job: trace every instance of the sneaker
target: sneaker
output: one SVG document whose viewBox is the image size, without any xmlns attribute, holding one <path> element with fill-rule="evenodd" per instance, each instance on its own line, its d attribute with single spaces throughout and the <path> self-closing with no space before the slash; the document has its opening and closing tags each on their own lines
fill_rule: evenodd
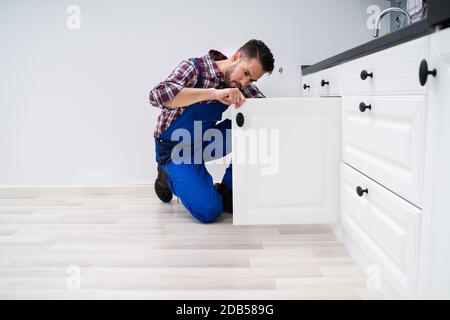
<svg viewBox="0 0 450 320">
<path fill-rule="evenodd" d="M 221 195 L 222 197 L 223 211 L 230 212 L 228 213 L 233 213 L 233 204 L 232 191 L 227 188 L 227 187 L 220 183 L 216 183 L 215 186 L 218 191 Z"/>
<path fill-rule="evenodd" d="M 166 203 L 171 201 L 173 196 L 173 195 L 171 191 L 168 186 L 168 176 L 162 166 L 158 164 L 157 169 L 158 174 L 154 184 L 155 193 L 161 201 Z"/>
</svg>

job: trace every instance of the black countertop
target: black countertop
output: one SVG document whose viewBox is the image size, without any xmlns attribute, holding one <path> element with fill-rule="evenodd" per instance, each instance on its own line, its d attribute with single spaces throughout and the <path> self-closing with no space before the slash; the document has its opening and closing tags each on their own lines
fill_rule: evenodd
<svg viewBox="0 0 450 320">
<path fill-rule="evenodd" d="M 429 28 L 426 20 L 422 20 L 407 26 L 397 31 L 380 37 L 376 39 L 336 55 L 310 66 L 301 66 L 302 75 L 307 75 L 333 66 L 380 51 L 415 39 L 432 33 L 432 29 Z"/>
<path fill-rule="evenodd" d="M 443 28 L 448 27 L 450 23 L 450 1 L 446 0 L 428 0 L 427 5 L 428 9 L 427 10 L 427 20 L 429 26 L 439 25 Z"/>
</svg>

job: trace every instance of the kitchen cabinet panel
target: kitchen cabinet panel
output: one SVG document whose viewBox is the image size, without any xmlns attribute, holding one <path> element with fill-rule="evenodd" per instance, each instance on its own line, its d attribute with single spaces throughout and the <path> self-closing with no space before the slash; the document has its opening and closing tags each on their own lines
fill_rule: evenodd
<svg viewBox="0 0 450 320">
<path fill-rule="evenodd" d="M 419 245 L 419 231 L 421 211 L 380 185 L 371 180 L 346 164 L 342 164 L 341 169 L 341 222 L 346 232 L 369 258 L 374 266 L 378 267 L 380 273 L 399 296 L 410 297 L 414 295 L 417 277 L 417 264 Z M 360 195 L 356 192 L 358 187 L 365 191 Z"/>
<path fill-rule="evenodd" d="M 422 208 L 423 200 L 423 176 L 425 132 L 426 96 L 419 95 L 410 95 L 408 96 L 377 96 L 343 97 L 342 152 L 342 157 L 344 161 L 417 206 Z"/>
<path fill-rule="evenodd" d="M 316 79 L 317 83 L 318 83 L 319 93 L 320 96 L 340 96 L 341 94 L 341 66 L 338 66 L 320 71 Z"/>
<path fill-rule="evenodd" d="M 425 179 L 424 219 L 422 235 L 423 241 L 421 251 L 421 264 L 420 297 L 435 299 L 450 299 L 450 252 L 449 248 L 450 240 L 450 108 L 450 28 L 435 33 L 430 36 L 430 59 L 426 61 L 428 71 L 436 71 L 435 76 L 428 74 L 425 85 L 428 91 L 427 112 L 426 152 L 425 167 L 426 172 Z"/>
<path fill-rule="evenodd" d="M 249 99 L 238 109 L 232 109 L 233 158 L 233 224 L 291 224 L 314 223 L 338 223 L 340 143 L 341 139 L 341 98 L 288 98 L 286 99 Z M 272 157 L 265 157 L 258 156 L 256 161 L 251 161 L 250 154 L 267 154 L 269 149 Z"/>
<path fill-rule="evenodd" d="M 317 79 L 317 74 L 313 74 L 311 75 L 307 75 L 302 77 L 302 95 L 305 97 L 314 97 L 318 96 L 319 92 L 319 85 Z"/>
<path fill-rule="evenodd" d="M 383 95 L 426 94 L 426 88 L 421 86 L 419 82 L 418 75 L 419 67 L 422 60 L 427 58 L 428 54 L 428 37 L 423 37 L 416 40 L 405 43 L 349 62 L 343 65 L 342 86 L 342 96 L 355 95 Z M 364 75 L 361 74 L 366 71 Z"/>
</svg>

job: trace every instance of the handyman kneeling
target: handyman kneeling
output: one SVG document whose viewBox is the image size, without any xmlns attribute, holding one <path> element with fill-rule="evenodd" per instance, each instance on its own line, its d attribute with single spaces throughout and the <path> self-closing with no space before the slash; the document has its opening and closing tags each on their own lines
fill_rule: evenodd
<svg viewBox="0 0 450 320">
<path fill-rule="evenodd" d="M 223 112 L 232 104 L 239 108 L 246 98 L 261 98 L 265 97 L 253 83 L 267 73 L 272 73 L 274 66 L 274 58 L 269 48 L 261 40 L 250 40 L 229 58 L 214 50 L 201 57 L 184 60 L 175 68 L 166 80 L 158 84 L 149 94 L 150 103 L 154 106 L 162 109 L 157 119 L 156 129 L 154 133 L 158 176 L 155 182 L 155 192 L 161 201 L 170 202 L 175 193 L 190 213 L 201 222 L 211 222 L 217 219 L 224 210 L 232 213 L 232 165 L 228 165 L 221 183 L 214 184 L 211 175 L 206 171 L 205 162 L 221 158 L 231 152 L 231 120 L 227 119 L 220 122 Z M 264 164 L 271 162 L 270 168 L 261 174 L 275 174 L 278 169 L 278 131 L 270 130 L 273 157 L 261 151 L 265 147 L 252 143 L 247 144 L 260 151 L 249 150 L 251 159 L 255 159 L 256 152 Z M 250 137 L 260 137 L 269 133 L 262 129 L 262 132 L 250 133 Z M 258 141 L 268 141 L 265 137 Z M 243 161 L 243 159 L 233 159 L 233 161 Z"/>
</svg>

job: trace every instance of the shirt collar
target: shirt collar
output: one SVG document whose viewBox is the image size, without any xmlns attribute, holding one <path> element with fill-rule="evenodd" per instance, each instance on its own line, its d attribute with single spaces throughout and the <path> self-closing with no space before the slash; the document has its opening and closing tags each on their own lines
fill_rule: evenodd
<svg viewBox="0 0 450 320">
<path fill-rule="evenodd" d="M 221 83 L 224 82 L 224 78 L 225 78 L 223 73 L 215 62 L 215 61 L 228 59 L 227 58 L 223 53 L 222 53 L 216 50 L 212 49 L 208 52 L 208 55 L 207 55 L 211 61 L 211 63 L 213 67 L 214 76 L 218 77 L 219 78 Z"/>
</svg>

